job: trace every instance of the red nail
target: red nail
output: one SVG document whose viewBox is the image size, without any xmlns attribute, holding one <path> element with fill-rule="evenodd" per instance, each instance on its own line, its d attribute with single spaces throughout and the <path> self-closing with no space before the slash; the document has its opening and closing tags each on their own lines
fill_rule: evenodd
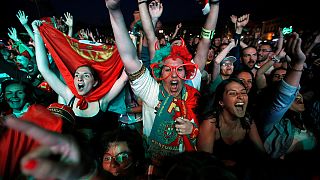
<svg viewBox="0 0 320 180">
<path fill-rule="evenodd" d="M 30 160 L 24 164 L 24 168 L 28 170 L 30 170 L 34 169 L 37 165 L 37 161 L 35 160 Z"/>
</svg>

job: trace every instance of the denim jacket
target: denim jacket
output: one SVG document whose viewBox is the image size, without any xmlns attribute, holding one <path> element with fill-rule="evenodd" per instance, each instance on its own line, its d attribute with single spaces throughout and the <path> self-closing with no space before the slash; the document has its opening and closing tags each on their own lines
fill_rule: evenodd
<svg viewBox="0 0 320 180">
<path fill-rule="evenodd" d="M 295 129 L 290 120 L 286 118 L 282 118 L 287 111 L 291 105 L 295 98 L 300 88 L 301 87 L 295 87 L 288 84 L 283 80 L 282 80 L 278 91 L 275 96 L 273 102 L 270 107 L 265 110 L 262 117 L 262 120 L 264 124 L 263 129 L 264 146 L 268 154 L 273 158 L 278 158 L 285 154 L 289 148 L 292 143 L 294 135 Z"/>
</svg>

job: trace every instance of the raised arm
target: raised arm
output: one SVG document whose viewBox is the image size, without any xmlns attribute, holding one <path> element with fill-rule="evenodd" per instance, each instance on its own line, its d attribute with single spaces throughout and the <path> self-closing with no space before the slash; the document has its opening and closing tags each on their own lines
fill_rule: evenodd
<svg viewBox="0 0 320 180">
<path fill-rule="evenodd" d="M 217 23 L 219 11 L 219 1 L 213 0 L 209 0 L 210 4 L 210 13 L 209 13 L 201 32 L 202 39 L 200 41 L 197 47 L 196 54 L 194 58 L 194 62 L 199 65 L 199 70 L 202 71 L 204 69 L 212 38 L 213 38 L 215 28 Z"/>
<path fill-rule="evenodd" d="M 172 39 L 174 39 L 177 35 L 179 31 L 182 26 L 182 25 L 181 21 L 180 23 L 176 25 L 175 31 L 171 38 Z"/>
<path fill-rule="evenodd" d="M 266 87 L 267 86 L 267 82 L 265 74 L 274 64 L 275 63 L 280 62 L 280 59 L 284 57 L 286 53 L 285 54 L 284 49 L 283 49 L 276 54 L 273 53 L 269 55 L 268 60 L 265 64 L 264 64 L 257 70 L 255 80 L 256 78 L 256 84 L 258 89 L 262 89 Z"/>
<path fill-rule="evenodd" d="M 301 47 L 301 41 L 302 41 L 298 34 L 294 32 L 292 36 L 289 40 L 287 45 L 286 50 L 287 56 L 288 54 L 291 59 L 291 60 L 290 64 L 288 64 L 288 71 L 286 76 L 284 80 L 290 85 L 293 86 L 298 87 L 303 70 L 303 66 L 306 59 L 306 57 L 304 53 L 302 52 Z"/>
<path fill-rule="evenodd" d="M 280 54 L 280 53 L 283 48 L 284 39 L 284 35 L 282 33 L 282 29 L 280 28 L 278 29 L 279 37 L 279 38 L 277 42 L 277 48 L 275 52 L 275 54 Z"/>
<path fill-rule="evenodd" d="M 128 81 L 128 77 L 124 70 L 123 71 L 121 75 L 113 85 L 109 92 L 102 98 L 101 108 L 104 112 L 107 109 L 109 102 L 117 96 L 122 90 Z"/>
<path fill-rule="evenodd" d="M 8 32 L 9 30 L 8 36 L 14 41 L 17 46 L 18 44 L 18 49 L 20 53 L 22 53 L 21 50 L 22 49 L 27 51 L 31 57 L 34 57 L 34 52 L 25 44 L 18 38 L 16 29 L 15 28 L 11 28 L 11 30 L 9 27 Z"/>
<path fill-rule="evenodd" d="M 215 59 L 215 63 L 220 64 L 220 63 L 227 55 L 231 50 L 232 49 L 236 46 L 235 41 L 236 40 L 232 39 L 231 40 L 227 47 L 220 52 Z"/>
<path fill-rule="evenodd" d="M 110 19 L 114 35 L 116 44 L 123 63 L 127 73 L 132 74 L 136 72 L 141 69 L 141 64 L 138 58 L 135 46 L 129 36 L 128 31 L 126 27 L 123 15 L 120 8 L 120 0 L 105 0 L 106 6 L 107 7 L 109 11 Z"/>
<path fill-rule="evenodd" d="M 235 24 L 235 28 L 236 34 L 241 34 L 243 29 L 247 24 L 249 21 L 250 14 L 246 14 L 238 18 L 237 16 L 233 15 L 230 17 L 232 22 Z"/>
<path fill-rule="evenodd" d="M 241 48 L 244 48 L 248 46 L 243 42 L 241 40 L 241 36 L 243 29 L 247 24 L 249 21 L 250 14 L 246 14 L 239 17 L 238 17 L 234 15 L 230 16 L 232 23 L 234 23 L 235 29 L 234 40 L 235 38 L 236 45 L 235 49 L 234 54 L 237 59 L 240 59 L 240 54 Z M 239 62 L 240 61 L 236 62 L 239 63 Z"/>
<path fill-rule="evenodd" d="M 72 37 L 73 31 L 73 17 L 69 12 L 65 12 L 67 13 L 64 13 L 65 20 L 63 19 L 62 19 L 64 23 L 68 26 L 68 36 Z"/>
<path fill-rule="evenodd" d="M 69 101 L 73 96 L 73 95 L 71 91 L 67 86 L 67 85 L 63 83 L 49 67 L 48 59 L 46 49 L 43 41 L 38 28 L 41 25 L 41 21 L 37 20 L 33 21 L 32 26 L 34 30 L 35 38 L 35 44 L 36 60 L 38 68 L 43 77 L 56 93 L 64 98 L 66 102 L 70 102 Z"/>
<path fill-rule="evenodd" d="M 281 82 L 278 91 L 273 99 L 273 103 L 272 103 L 270 108 L 266 109 L 265 113 L 263 115 L 265 125 L 264 128 L 264 136 L 268 135 L 269 131 L 273 129 L 274 125 L 280 121 L 283 116 L 287 111 L 291 104 L 294 100 L 299 89 L 299 84 L 303 69 L 303 65 L 306 59 L 305 55 L 301 49 L 301 40 L 298 34 L 294 32 L 288 41 L 285 49 L 287 54 L 291 59 L 290 65 L 289 63 L 286 77 Z"/>
<path fill-rule="evenodd" d="M 32 39 L 33 41 L 34 39 L 34 35 L 31 28 L 30 27 L 27 23 L 28 21 L 28 16 L 25 15 L 24 11 L 19 10 L 17 14 L 18 15 L 16 15 L 20 22 L 26 30 L 28 34 Z"/>
<path fill-rule="evenodd" d="M 155 44 L 158 40 L 155 33 L 155 26 L 160 16 L 162 15 L 163 9 L 162 3 L 156 2 L 158 1 L 152 1 L 147 7 L 147 0 L 138 0 L 138 4 L 141 20 L 142 25 L 145 36 L 147 40 L 149 52 L 150 59 L 154 59 L 153 58 L 155 54 Z"/>
</svg>

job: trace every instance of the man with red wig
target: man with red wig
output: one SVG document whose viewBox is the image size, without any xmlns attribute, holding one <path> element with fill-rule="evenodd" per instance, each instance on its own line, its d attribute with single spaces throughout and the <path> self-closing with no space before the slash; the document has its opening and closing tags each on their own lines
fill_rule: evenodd
<svg viewBox="0 0 320 180">
<path fill-rule="evenodd" d="M 194 151 L 198 132 L 198 123 L 195 111 L 199 95 L 197 89 L 185 84 L 185 80 L 193 79 L 197 73 L 198 65 L 191 62 L 192 55 L 187 50 L 186 46 L 168 46 L 163 48 L 156 52 L 151 63 L 153 78 L 148 71 L 140 62 L 137 55 L 136 50 L 129 37 L 120 7 L 120 0 L 115 1 L 105 0 L 108 9 L 115 38 L 121 58 L 129 78 L 131 86 L 135 94 L 143 100 L 143 132 L 148 144 L 147 150 L 154 165 L 160 165 L 163 157 L 173 155 L 185 151 Z M 210 42 L 214 30 L 203 29 L 203 38 Z M 139 7 L 147 1 L 138 1 Z M 214 10 L 218 11 L 218 7 Z M 215 2 L 214 6 L 218 5 Z"/>
</svg>

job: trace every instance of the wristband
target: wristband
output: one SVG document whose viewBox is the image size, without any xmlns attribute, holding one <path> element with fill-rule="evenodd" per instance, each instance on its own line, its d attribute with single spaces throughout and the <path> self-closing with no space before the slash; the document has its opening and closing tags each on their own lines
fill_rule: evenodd
<svg viewBox="0 0 320 180">
<path fill-rule="evenodd" d="M 208 30 L 204 28 L 202 28 L 201 34 L 201 38 L 205 38 L 206 39 L 212 40 L 215 33 L 215 30 Z"/>
<path fill-rule="evenodd" d="M 143 1 L 138 1 L 138 5 L 142 4 L 147 2 L 147 0 L 141 0 Z"/>
<path fill-rule="evenodd" d="M 279 63 L 280 61 L 280 60 L 277 56 L 273 56 L 271 60 L 275 62 L 275 63 Z"/>
<path fill-rule="evenodd" d="M 217 0 L 219 1 L 210 1 L 209 4 L 217 4 L 221 1 Z"/>
</svg>

